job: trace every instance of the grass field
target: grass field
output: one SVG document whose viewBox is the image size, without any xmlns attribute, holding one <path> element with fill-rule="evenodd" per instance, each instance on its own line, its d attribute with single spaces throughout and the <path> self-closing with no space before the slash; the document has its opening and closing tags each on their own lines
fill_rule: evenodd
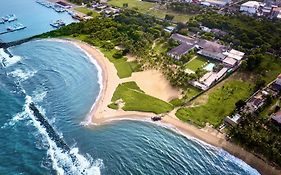
<svg viewBox="0 0 281 175">
<path fill-rule="evenodd" d="M 235 107 L 235 103 L 240 99 L 244 100 L 250 96 L 253 90 L 253 84 L 245 81 L 235 80 L 227 80 L 223 86 L 218 87 L 211 92 L 207 101 L 207 103 L 196 107 L 190 107 L 182 108 L 177 111 L 176 116 L 181 120 L 193 123 L 203 128 L 207 122 L 217 127 L 227 115 L 231 114 Z"/>
<path fill-rule="evenodd" d="M 153 8 L 155 5 L 155 3 L 148 2 L 137 0 L 112 0 L 108 1 L 108 4 L 119 7 L 123 7 L 123 4 L 126 3 L 128 4 L 128 8 L 131 9 L 136 9 L 140 12 L 145 13 L 149 11 L 149 9 Z"/>
<path fill-rule="evenodd" d="M 262 71 L 264 71 L 262 78 L 264 80 L 268 83 L 272 81 L 277 78 L 277 77 L 281 72 L 281 62 L 279 58 L 275 59 L 270 56 L 265 56 L 261 63 Z"/>
<path fill-rule="evenodd" d="M 173 15 L 174 17 L 173 21 L 178 22 L 187 22 L 191 16 L 191 15 L 184 14 L 180 14 L 162 9 L 158 9 L 154 8 L 158 5 L 155 3 L 142 1 L 140 0 L 109 0 L 108 3 L 108 4 L 119 7 L 123 7 L 124 2 L 125 3 L 128 3 L 128 8 L 130 9 L 134 9 L 142 13 L 149 14 L 158 18 L 164 19 L 166 14 Z"/>
<path fill-rule="evenodd" d="M 123 78 L 130 77 L 133 71 L 138 71 L 138 67 L 137 63 L 131 62 L 127 62 L 127 59 L 124 57 L 117 59 L 112 56 L 117 50 L 113 49 L 114 50 L 108 51 L 106 50 L 101 48 L 100 50 L 104 53 L 105 57 L 109 59 L 114 65 L 117 71 L 119 78 Z"/>
<path fill-rule="evenodd" d="M 186 68 L 191 70 L 194 71 L 195 71 L 200 68 L 206 63 L 207 63 L 207 59 L 204 59 L 206 58 L 199 56 L 195 56 L 197 57 L 193 59 L 187 63 L 186 64 Z"/>
<path fill-rule="evenodd" d="M 122 99 L 125 105 L 121 108 L 126 111 L 133 111 L 152 112 L 158 114 L 167 112 L 172 110 L 173 106 L 170 104 L 154 97 L 147 95 L 139 88 L 135 82 L 125 82 L 127 83 L 120 84 L 115 91 L 113 96 L 112 98 L 112 102 L 114 102 L 117 100 Z M 113 103 L 108 106 L 116 109 L 116 105 L 113 104 L 115 103 Z"/>
<path fill-rule="evenodd" d="M 96 12 L 85 7 L 78 7 L 73 10 L 75 10 L 79 12 L 83 13 L 87 15 L 87 14 L 92 13 L 92 15 L 90 16 L 95 17 L 100 16 L 100 14 Z"/>
</svg>

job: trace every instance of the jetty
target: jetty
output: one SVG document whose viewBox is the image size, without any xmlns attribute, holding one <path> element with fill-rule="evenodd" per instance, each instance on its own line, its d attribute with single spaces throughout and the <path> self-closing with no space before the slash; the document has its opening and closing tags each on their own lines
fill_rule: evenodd
<svg viewBox="0 0 281 175">
<path fill-rule="evenodd" d="M 0 32 L 0 36 L 1 35 L 12 32 L 19 31 L 17 30 L 22 30 L 26 28 L 27 27 L 22 24 L 19 23 L 12 26 L 9 26 L 6 31 Z"/>
<path fill-rule="evenodd" d="M 48 121 L 44 115 L 42 115 L 36 106 L 32 101 L 29 105 L 29 109 L 33 112 L 33 114 L 38 122 L 40 122 L 40 125 L 44 127 L 49 137 L 56 143 L 57 147 L 61 148 L 63 153 L 68 153 L 74 165 L 79 165 L 79 158 L 73 153 L 71 153 L 71 149 L 70 148 L 64 140 L 53 127 Z M 83 169 L 82 171 L 81 169 L 81 174 L 83 174 L 85 173 L 85 169 Z"/>
<path fill-rule="evenodd" d="M 33 112 L 33 113 L 36 118 L 36 120 L 40 122 L 40 125 L 44 126 L 44 127 L 48 133 L 49 137 L 54 141 L 56 142 L 57 146 L 61 148 L 65 151 L 70 151 L 70 149 L 69 147 L 66 143 L 55 130 L 49 123 L 47 119 L 43 116 L 35 105 L 34 103 L 30 103 L 29 106 L 29 107 Z"/>
</svg>

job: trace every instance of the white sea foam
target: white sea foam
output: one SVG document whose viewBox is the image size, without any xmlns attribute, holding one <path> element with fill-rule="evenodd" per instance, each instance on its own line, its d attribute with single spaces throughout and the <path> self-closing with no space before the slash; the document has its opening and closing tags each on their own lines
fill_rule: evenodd
<svg viewBox="0 0 281 175">
<path fill-rule="evenodd" d="M 13 77 L 18 78 L 22 81 L 24 81 L 30 78 L 36 74 L 38 72 L 36 71 L 26 71 L 26 72 L 21 69 L 17 69 L 9 73 L 8 74 L 8 75 Z"/>
<path fill-rule="evenodd" d="M 5 49 L 0 49 L 0 58 L 2 58 L 2 60 L 1 60 L 4 67 L 8 67 L 18 62 L 23 58 L 19 56 L 14 56 L 10 57 L 4 50 Z"/>
<path fill-rule="evenodd" d="M 29 104 L 32 103 L 32 99 L 30 96 L 26 96 L 26 101 L 25 110 L 28 114 L 32 120 L 33 125 L 37 128 L 39 132 L 43 137 L 48 146 L 48 150 L 47 153 L 49 157 L 52 162 L 52 167 L 57 173 L 62 175 L 65 174 L 77 174 L 96 175 L 100 175 L 100 169 L 102 165 L 103 165 L 102 160 L 99 159 L 95 161 L 94 162 L 90 156 L 86 157 L 80 154 L 78 148 L 71 148 L 71 149 L 70 153 L 63 151 L 61 148 L 57 147 L 56 143 L 49 137 L 48 133 L 45 128 L 41 125 L 39 121 L 38 122 L 29 107 Z M 73 155 L 77 158 L 75 162 L 74 162 L 70 155 L 74 156 Z"/>
<path fill-rule="evenodd" d="M 34 102 L 42 102 L 46 96 L 47 95 L 47 91 L 41 90 L 36 90 L 34 93 L 32 98 Z M 42 110 L 44 110 L 43 107 Z M 44 111 L 39 111 L 42 112 Z M 44 114 L 45 116 L 45 113 Z"/>
<path fill-rule="evenodd" d="M 7 122 L 1 127 L 2 129 L 7 127 L 11 127 L 15 125 L 16 123 L 25 119 L 29 116 L 28 115 L 25 111 L 21 112 L 20 112 L 14 115 L 12 119 L 11 119 Z"/>
</svg>

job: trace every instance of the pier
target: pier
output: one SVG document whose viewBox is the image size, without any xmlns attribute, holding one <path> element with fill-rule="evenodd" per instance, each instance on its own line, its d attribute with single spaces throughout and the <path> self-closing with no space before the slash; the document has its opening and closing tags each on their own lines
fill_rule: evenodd
<svg viewBox="0 0 281 175">
<path fill-rule="evenodd" d="M 8 30 L 6 31 L 0 32 L 0 36 L 1 35 L 13 32 L 17 31 L 19 30 Z M 25 26 L 25 28 L 26 28 L 26 27 Z"/>
<path fill-rule="evenodd" d="M 19 45 L 26 42 L 30 41 L 36 37 L 30 37 L 28 38 L 27 38 L 15 41 L 9 42 L 5 42 L 1 40 L 0 41 L 0 48 L 9 48 L 10 47 Z"/>
</svg>

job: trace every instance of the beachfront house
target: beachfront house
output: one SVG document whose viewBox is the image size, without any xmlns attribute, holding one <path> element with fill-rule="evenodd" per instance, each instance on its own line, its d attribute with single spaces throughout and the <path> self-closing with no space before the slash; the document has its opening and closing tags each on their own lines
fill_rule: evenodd
<svg viewBox="0 0 281 175">
<path fill-rule="evenodd" d="M 216 72 L 208 72 L 204 75 L 197 81 L 195 81 L 191 82 L 192 85 L 203 90 L 207 90 L 208 89 L 218 81 L 222 79 L 226 74 L 228 70 L 228 68 L 223 67 L 220 71 Z"/>
<path fill-rule="evenodd" d="M 239 123 L 241 119 L 241 115 L 237 113 L 231 116 L 227 116 L 224 120 L 224 123 L 230 126 L 234 126 L 238 124 Z"/>
</svg>

